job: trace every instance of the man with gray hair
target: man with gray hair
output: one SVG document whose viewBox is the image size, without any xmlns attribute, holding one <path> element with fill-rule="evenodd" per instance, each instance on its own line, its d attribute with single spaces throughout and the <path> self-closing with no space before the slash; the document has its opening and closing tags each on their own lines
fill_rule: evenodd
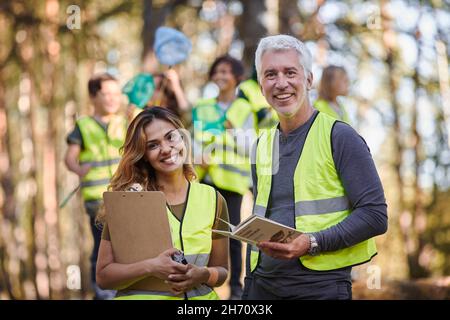
<svg viewBox="0 0 450 320">
<path fill-rule="evenodd" d="M 279 125 L 271 130 L 264 130 L 254 147 L 252 166 L 253 188 L 255 198 L 254 213 L 299 230 L 304 234 L 289 243 L 261 242 L 256 246 L 249 246 L 247 252 L 247 274 L 243 299 L 351 299 L 351 267 L 370 261 L 377 252 L 373 237 L 387 231 L 387 209 L 383 189 L 370 152 L 365 142 L 352 127 L 312 108 L 308 95 L 314 79 L 311 70 L 312 59 L 308 50 L 302 42 L 288 35 L 278 35 L 264 38 L 260 41 L 255 56 L 259 84 L 266 99 L 276 111 L 280 120 Z"/>
</svg>

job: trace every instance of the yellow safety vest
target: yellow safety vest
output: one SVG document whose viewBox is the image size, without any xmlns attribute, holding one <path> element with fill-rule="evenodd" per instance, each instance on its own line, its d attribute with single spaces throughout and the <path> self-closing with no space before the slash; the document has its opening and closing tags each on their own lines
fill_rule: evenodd
<svg viewBox="0 0 450 320">
<path fill-rule="evenodd" d="M 193 264 L 199 267 L 207 267 L 212 249 L 212 228 L 215 220 L 216 212 L 217 193 L 213 188 L 204 184 L 190 182 L 185 212 L 180 222 L 168 208 L 167 213 L 171 230 L 171 234 L 174 247 L 183 251 L 188 263 Z M 201 284 L 193 289 L 181 295 L 177 296 L 169 292 L 143 291 L 134 290 L 126 291 L 127 290 L 120 291 L 115 299 L 138 300 L 180 300 L 184 299 L 195 300 L 215 300 L 220 299 L 213 289 L 205 284 Z"/>
<path fill-rule="evenodd" d="M 334 164 L 332 153 L 331 138 L 332 127 L 336 120 L 323 113 L 319 112 L 314 121 L 309 131 L 299 160 L 294 175 L 295 219 L 296 230 L 306 233 L 317 232 L 328 228 L 339 223 L 352 213 L 352 209 Z M 300 256 L 301 263 L 309 269 L 321 271 L 332 270 L 368 262 L 376 253 L 375 240 L 372 238 L 350 247 L 331 252 L 323 252 L 316 256 Z M 258 142 L 256 154 L 257 196 L 254 207 L 254 214 L 265 216 L 270 195 L 273 170 L 273 163 L 272 156 L 274 144 L 278 141 L 277 131 L 275 128 L 271 130 L 264 130 Z M 259 252 L 257 247 L 252 247 L 250 263 L 252 272 L 257 267 L 259 259 Z"/>
<path fill-rule="evenodd" d="M 239 86 L 239 90 L 244 94 L 246 99 L 250 104 L 255 115 L 262 109 L 269 109 L 269 114 L 258 123 L 258 128 L 270 128 L 280 121 L 276 112 L 269 104 L 262 93 L 257 81 L 253 79 L 249 79 L 242 82 Z"/>
<path fill-rule="evenodd" d="M 101 200 L 103 196 L 103 192 L 107 191 L 110 180 L 116 170 L 121 157 L 119 150 L 124 143 L 127 127 L 127 123 L 125 118 L 120 116 L 113 116 L 109 123 L 107 133 L 94 118 L 87 116 L 77 119 L 77 124 L 80 130 L 82 136 L 84 148 L 80 153 L 79 158 L 80 165 L 87 164 L 91 164 L 91 169 L 81 181 L 81 191 L 84 201 Z"/>
<path fill-rule="evenodd" d="M 250 115 L 253 119 L 253 124 L 252 126 L 254 130 L 257 126 L 257 120 L 256 116 L 252 111 L 252 107 L 250 103 L 245 99 L 241 98 L 237 98 L 230 106 L 226 113 L 226 119 L 231 123 L 232 127 L 236 129 L 243 128 L 245 122 Z"/>
<path fill-rule="evenodd" d="M 195 166 L 198 177 L 202 179 L 207 173 L 216 187 L 241 194 L 248 192 L 250 184 L 250 159 L 245 153 L 238 150 L 233 135 L 226 131 L 224 124 L 221 127 L 218 122 L 222 119 L 227 120 L 232 124 L 233 128 L 241 128 L 251 113 L 251 106 L 243 99 L 236 99 L 223 116 L 216 104 L 218 102 L 214 99 L 203 100 L 195 107 L 194 138 L 198 145 L 202 146 L 202 152 L 207 152 L 210 157 L 210 162 L 206 170 L 200 166 Z"/>
<path fill-rule="evenodd" d="M 342 118 L 330 105 L 329 102 L 323 99 L 319 99 L 314 102 L 314 106 L 317 110 L 326 114 L 338 120 L 340 120 L 350 124 L 350 120 L 347 112 L 344 106 L 340 105 L 343 114 Z"/>
</svg>

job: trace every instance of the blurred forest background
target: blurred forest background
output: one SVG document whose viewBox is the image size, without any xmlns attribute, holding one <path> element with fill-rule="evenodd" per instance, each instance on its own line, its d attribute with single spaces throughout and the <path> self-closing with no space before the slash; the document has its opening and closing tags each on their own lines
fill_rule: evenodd
<svg viewBox="0 0 450 320">
<path fill-rule="evenodd" d="M 155 29 L 161 25 L 174 27 L 185 33 L 193 42 L 193 50 L 188 60 L 178 67 L 190 103 L 202 96 L 209 66 L 217 55 L 228 53 L 243 60 L 250 74 L 255 48 L 261 36 L 286 32 L 306 42 L 313 55 L 315 83 L 319 80 L 322 68 L 329 64 L 343 65 L 347 70 L 351 81 L 350 95 L 345 100 L 356 128 L 366 140 L 376 161 L 388 201 L 389 231 L 377 239 L 379 254 L 371 263 L 355 269 L 354 298 L 421 298 L 450 299 L 450 89 L 449 84 L 450 2 L 441 0 L 423 1 L 244 0 L 238 1 L 202 0 L 113 0 L 105 1 L 83 0 L 0 0 L 0 299 L 89 299 L 92 294 L 89 288 L 89 255 L 92 244 L 88 221 L 78 194 L 61 211 L 57 205 L 78 183 L 77 177 L 65 168 L 63 158 L 66 147 L 65 136 L 73 128 L 75 117 L 90 112 L 86 81 L 94 72 L 107 71 L 117 76 L 123 84 L 139 71 L 154 71 L 155 63 L 152 48 Z M 318 95 L 313 89 L 312 98 Z"/>
</svg>

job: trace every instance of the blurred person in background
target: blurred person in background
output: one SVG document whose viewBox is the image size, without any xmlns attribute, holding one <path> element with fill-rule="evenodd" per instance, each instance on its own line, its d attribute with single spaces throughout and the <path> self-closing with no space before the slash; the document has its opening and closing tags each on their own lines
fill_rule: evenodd
<svg viewBox="0 0 450 320">
<path fill-rule="evenodd" d="M 345 107 L 338 100 L 338 96 L 347 96 L 349 89 L 349 79 L 347 73 L 343 67 L 331 65 L 323 69 L 322 75 L 319 86 L 319 97 L 314 103 L 314 107 L 318 110 L 334 118 L 350 124 L 350 120 Z"/>
<path fill-rule="evenodd" d="M 122 94 L 117 79 L 106 73 L 93 76 L 88 83 L 88 88 L 90 99 L 94 108 L 94 113 L 90 116 L 83 116 L 76 120 L 75 128 L 67 137 L 68 148 L 65 155 L 65 163 L 68 169 L 79 176 L 81 191 L 86 211 L 89 216 L 91 230 L 94 242 L 93 249 L 90 259 L 91 263 L 91 281 L 95 291 L 95 299 L 108 299 L 114 297 L 115 291 L 102 290 L 97 286 L 95 276 L 96 265 L 102 229 L 95 222 L 97 214 L 102 204 L 103 192 L 107 190 L 110 180 L 117 168 L 120 158 L 119 150 L 124 143 L 127 125 L 127 121 L 125 117 L 119 114 Z"/>
<path fill-rule="evenodd" d="M 197 102 L 193 109 L 194 141 L 194 150 L 201 150 L 201 152 L 196 152 L 195 157 L 201 161 L 201 165 L 196 166 L 197 173 L 202 182 L 214 186 L 224 197 L 227 203 L 231 225 L 237 225 L 241 219 L 241 207 L 243 196 L 249 189 L 251 183 L 249 157 L 251 146 L 255 138 L 256 119 L 251 106 L 247 100 L 237 97 L 237 88 L 244 75 L 244 68 L 242 62 L 228 55 L 223 55 L 214 61 L 209 72 L 209 80 L 213 81 L 219 89 L 218 98 L 202 99 Z M 242 247 L 239 241 L 230 238 L 230 294 L 229 299 L 240 299 L 242 294 L 241 276 L 242 272 Z"/>
</svg>

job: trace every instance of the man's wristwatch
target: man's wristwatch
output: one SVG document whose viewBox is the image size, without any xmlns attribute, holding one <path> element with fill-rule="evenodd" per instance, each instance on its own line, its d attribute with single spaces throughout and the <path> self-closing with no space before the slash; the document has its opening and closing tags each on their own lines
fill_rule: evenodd
<svg viewBox="0 0 450 320">
<path fill-rule="evenodd" d="M 320 250 L 320 248 L 318 244 L 317 240 L 312 234 L 308 234 L 310 241 L 310 247 L 308 251 L 308 255 L 313 256 L 315 256 L 319 254 Z"/>
</svg>

